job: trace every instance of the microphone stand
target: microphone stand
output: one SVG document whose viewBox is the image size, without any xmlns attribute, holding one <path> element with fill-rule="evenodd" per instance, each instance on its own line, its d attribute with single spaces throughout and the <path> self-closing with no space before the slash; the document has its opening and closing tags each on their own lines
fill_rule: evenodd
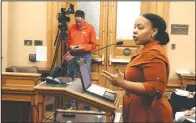
<svg viewBox="0 0 196 123">
<path fill-rule="evenodd" d="M 103 49 L 109 47 L 113 45 L 117 45 L 115 44 L 112 44 L 108 45 L 99 49 L 95 50 L 94 51 L 83 54 L 82 56 L 84 56 L 88 54 L 91 54 L 95 52 Z"/>
<path fill-rule="evenodd" d="M 113 45 L 117 45 L 115 44 L 112 44 L 108 45 L 99 49 L 95 50 L 89 53 L 94 53 L 95 52 L 103 49 L 109 47 Z"/>
<path fill-rule="evenodd" d="M 113 45 L 118 45 L 116 46 L 124 44 L 123 43 L 123 41 L 118 41 L 120 42 L 117 42 L 113 44 L 108 45 L 101 48 L 93 51 L 91 52 L 86 53 L 83 55 L 82 56 L 89 54 L 91 54 L 95 52 L 103 49 L 109 47 Z"/>
</svg>

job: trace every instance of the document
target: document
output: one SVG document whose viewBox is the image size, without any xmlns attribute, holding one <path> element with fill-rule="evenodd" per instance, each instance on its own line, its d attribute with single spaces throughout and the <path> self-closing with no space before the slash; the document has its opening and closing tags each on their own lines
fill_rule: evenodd
<svg viewBox="0 0 196 123">
<path fill-rule="evenodd" d="M 194 115 L 188 116 L 187 115 L 186 119 L 194 123 L 195 121 L 195 113 Z"/>
<path fill-rule="evenodd" d="M 183 112 L 176 112 L 175 117 L 175 121 L 179 122 L 183 122 L 185 119 L 191 121 L 191 122 L 195 122 L 195 114 L 189 116 L 185 116 L 184 114 L 184 110 Z"/>
<path fill-rule="evenodd" d="M 119 123 L 121 118 L 121 113 L 119 112 L 115 112 L 115 114 L 114 123 Z"/>
<path fill-rule="evenodd" d="M 45 46 L 36 46 L 36 61 L 47 61 L 47 47 Z"/>
<path fill-rule="evenodd" d="M 175 89 L 175 93 L 180 96 L 184 96 L 188 97 L 190 93 L 189 92 L 189 91 L 179 89 Z"/>
<path fill-rule="evenodd" d="M 192 73 L 186 70 L 176 70 L 176 73 L 179 74 L 190 74 Z"/>
<path fill-rule="evenodd" d="M 181 112 L 176 112 L 175 117 L 175 121 L 182 122 L 184 121 L 186 117 L 185 118 L 184 112 L 185 111 Z"/>
</svg>

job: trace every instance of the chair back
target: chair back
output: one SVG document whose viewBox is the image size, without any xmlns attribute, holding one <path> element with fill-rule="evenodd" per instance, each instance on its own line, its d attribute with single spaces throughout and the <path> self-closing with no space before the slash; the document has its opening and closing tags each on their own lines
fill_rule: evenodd
<svg viewBox="0 0 196 123">
<path fill-rule="evenodd" d="M 6 72 L 15 72 L 28 73 L 38 73 L 38 67 L 36 66 L 11 66 L 6 68 Z"/>
</svg>

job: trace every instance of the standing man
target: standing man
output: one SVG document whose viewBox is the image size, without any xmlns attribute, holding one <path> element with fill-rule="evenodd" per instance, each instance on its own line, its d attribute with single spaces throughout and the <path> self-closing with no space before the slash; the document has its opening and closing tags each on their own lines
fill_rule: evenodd
<svg viewBox="0 0 196 123">
<path fill-rule="evenodd" d="M 86 62 L 88 69 L 90 75 L 91 69 L 91 65 L 92 61 L 90 52 L 96 49 L 96 34 L 93 26 L 85 21 L 85 13 L 81 10 L 77 10 L 75 13 L 75 21 L 76 23 L 70 26 L 70 27 L 68 30 L 68 47 L 71 54 L 71 55 L 75 56 L 76 59 L 84 58 Z M 73 76 L 74 78 L 78 78 L 79 66 L 76 61 L 73 61 L 71 65 L 71 69 L 73 72 Z M 76 105 L 76 104 L 75 100 L 69 100 L 68 103 L 68 107 L 71 106 L 71 107 Z M 84 105 L 84 109 L 89 110 L 91 110 L 90 109 L 89 105 Z"/>
<path fill-rule="evenodd" d="M 88 69 L 90 75 L 91 69 L 91 64 L 92 62 L 90 52 L 96 49 L 96 36 L 94 28 L 91 24 L 88 24 L 85 20 L 85 13 L 81 10 L 77 10 L 75 13 L 75 21 L 76 23 L 72 25 L 71 26 L 68 30 L 68 47 L 72 55 L 76 57 L 77 58 L 83 58 L 87 61 L 86 62 Z M 74 78 L 76 78 L 78 77 L 78 73 L 79 69 L 77 62 L 74 62 L 72 65 L 72 69 Z"/>
</svg>

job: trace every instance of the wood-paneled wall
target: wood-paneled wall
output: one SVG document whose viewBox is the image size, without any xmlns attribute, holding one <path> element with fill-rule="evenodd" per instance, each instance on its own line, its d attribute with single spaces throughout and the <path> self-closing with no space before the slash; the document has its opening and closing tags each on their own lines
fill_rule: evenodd
<svg viewBox="0 0 196 123">
<path fill-rule="evenodd" d="M 168 20 L 168 15 L 169 5 L 168 1 L 164 0 L 166 1 L 162 0 L 164 1 L 157 1 L 159 0 L 155 1 L 143 2 L 141 2 L 141 14 L 144 13 L 148 12 L 157 14 L 164 18 L 167 24 Z"/>
</svg>

